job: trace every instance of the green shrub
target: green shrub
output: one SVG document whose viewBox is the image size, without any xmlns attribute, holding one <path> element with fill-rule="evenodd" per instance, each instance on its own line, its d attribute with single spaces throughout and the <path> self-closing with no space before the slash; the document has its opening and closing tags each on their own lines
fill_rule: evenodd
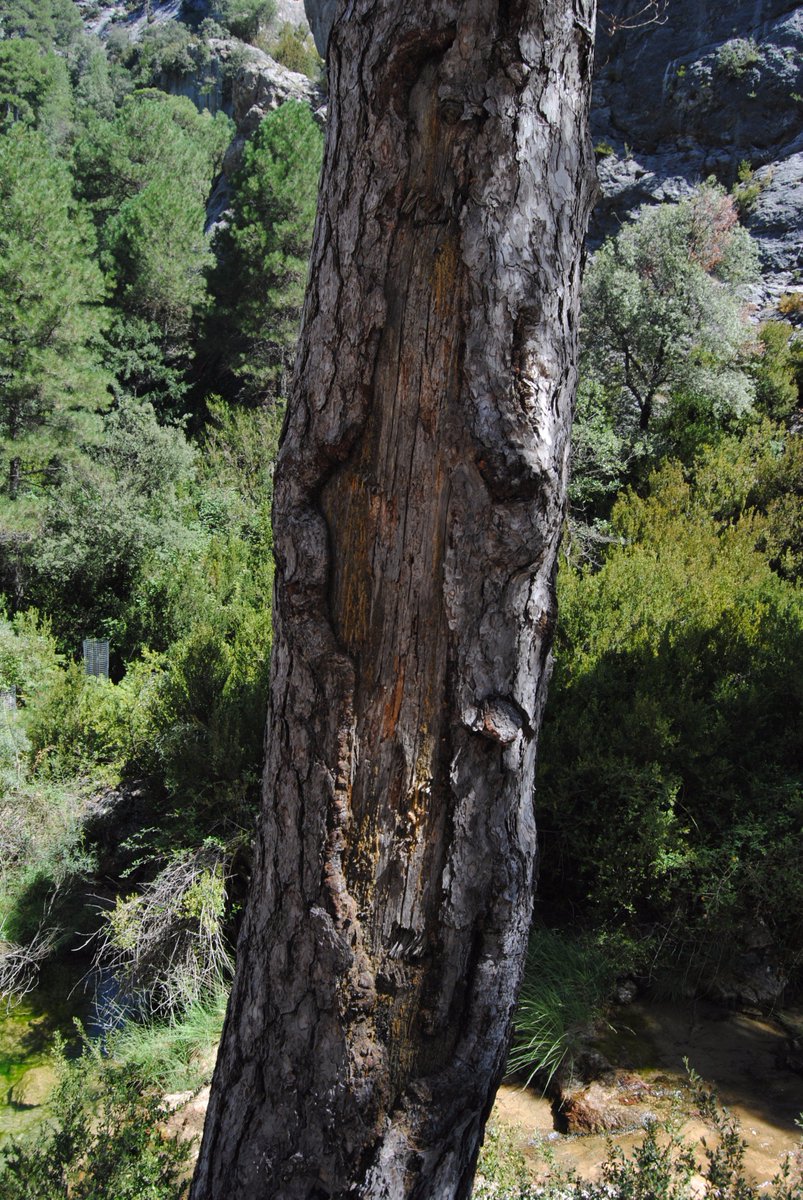
<svg viewBox="0 0 803 1200">
<path fill-rule="evenodd" d="M 764 922 L 787 969 L 795 968 L 803 941 L 803 896 L 799 872 L 790 869 L 803 804 L 796 733 L 803 705 L 803 600 L 796 579 L 802 524 L 798 490 L 802 459 L 799 438 L 763 424 L 747 439 L 726 438 L 699 459 L 689 478 L 678 463 L 669 463 L 651 477 L 648 496 L 622 495 L 612 513 L 613 540 L 598 571 L 562 570 L 559 582 L 561 617 L 554 676 L 541 744 L 539 798 L 543 832 L 542 900 L 565 907 L 568 898 L 593 919 L 657 924 L 712 947 L 737 952 L 751 923 Z"/>
<path fill-rule="evenodd" d="M 0 820 L 3 830 L 3 844 L 0 853 L 0 939 L 22 944 L 30 943 L 46 929 L 51 942 L 60 936 L 60 911 L 70 898 L 77 884 L 82 884 L 92 872 L 94 860 L 83 839 L 82 818 L 87 798 L 86 791 L 73 784 L 39 784 L 23 778 L 15 785 L 7 788 L 0 800 Z"/>
<path fill-rule="evenodd" d="M 318 53 L 312 36 L 303 25 L 294 25 L 289 22 L 284 22 L 278 32 L 277 37 L 265 47 L 273 58 L 290 70 L 305 75 L 316 83 L 321 80 L 324 64 Z"/>
<path fill-rule="evenodd" d="M 114 976 L 126 998 L 146 1017 L 174 1018 L 220 992 L 228 983 L 233 972 L 233 962 L 224 927 L 227 906 L 225 849 L 209 840 L 194 852 L 176 853 L 149 883 L 124 899 L 119 896 L 114 908 L 106 914 L 99 933 L 99 947 L 95 956 L 95 967 Z"/>
<path fill-rule="evenodd" d="M 212 16 L 235 36 L 247 42 L 254 42 L 259 39 L 259 35 L 269 27 L 276 14 L 276 0 L 217 0 L 212 9 Z"/>
<path fill-rule="evenodd" d="M 153 728 L 152 707 L 160 676 L 158 658 L 150 656 L 130 668 L 118 685 L 103 677 L 88 676 L 82 664 L 71 664 L 31 706 L 26 714 L 27 729 L 39 773 L 54 778 L 67 779 L 76 776 L 91 776 L 95 783 L 115 784 L 122 775 L 151 764 Z"/>
<path fill-rule="evenodd" d="M 50 622 L 33 609 L 16 614 L 10 621 L 0 614 L 0 688 L 16 688 L 18 702 L 33 703 L 55 681 L 63 664 L 63 658 L 57 651 L 56 641 L 52 634 Z"/>
<path fill-rule="evenodd" d="M 756 66 L 763 61 L 763 54 L 753 38 L 734 38 L 720 45 L 716 55 L 716 64 L 717 70 L 727 77 L 733 79 L 738 79 L 751 67 Z"/>
<path fill-rule="evenodd" d="M 472 1193 L 472 1200 L 529 1200 L 537 1194 L 523 1154 L 517 1147 L 513 1135 L 502 1125 L 489 1125 L 486 1129 L 484 1139 L 480 1152 Z"/>
<path fill-rule="evenodd" d="M 133 1070 L 118 1068 L 103 1056 L 99 1048 L 86 1042 L 81 1058 L 69 1062 L 62 1047 L 57 1050 L 58 1084 L 50 1104 L 51 1117 L 31 1138 L 0 1149 L 0 1190 L 5 1200 L 180 1200 L 190 1160 L 191 1145 L 163 1132 L 162 1124 L 168 1115 L 154 1096 L 142 1093 L 140 1082 Z"/>
</svg>

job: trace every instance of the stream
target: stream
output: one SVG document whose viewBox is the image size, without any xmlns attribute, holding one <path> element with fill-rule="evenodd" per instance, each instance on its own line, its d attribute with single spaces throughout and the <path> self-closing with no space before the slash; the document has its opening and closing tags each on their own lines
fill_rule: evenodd
<svg viewBox="0 0 803 1200">
<path fill-rule="evenodd" d="M 711 1128 L 695 1115 L 683 1059 L 718 1093 L 721 1102 L 739 1119 L 747 1146 L 745 1164 L 748 1175 L 758 1184 L 766 1183 L 777 1171 L 782 1157 L 800 1144 L 801 1130 L 794 1124 L 803 1111 L 803 1077 L 780 1064 L 790 1026 L 800 1027 L 802 1013 L 784 1013 L 784 1025 L 772 1017 L 754 1016 L 715 1007 L 704 1002 L 675 1004 L 652 1002 L 633 1003 L 611 1014 L 612 1028 L 603 1032 L 596 1043 L 610 1063 L 641 1078 L 649 1089 L 649 1113 L 660 1120 L 675 1115 L 681 1120 L 683 1133 L 692 1142 L 711 1135 Z M 537 1177 L 544 1172 L 544 1144 L 562 1168 L 573 1168 L 582 1178 L 597 1179 L 608 1150 L 605 1134 L 565 1135 L 558 1132 L 551 1103 L 532 1089 L 503 1085 L 497 1096 L 493 1119 L 509 1127 Z M 610 1135 L 626 1153 L 641 1141 L 640 1127 Z"/>
<path fill-rule="evenodd" d="M 781 1157 L 799 1144 L 801 1132 L 794 1123 L 803 1111 L 803 1077 L 781 1064 L 789 1027 L 803 1029 L 803 1013 L 784 1013 L 783 1020 L 725 1010 L 702 1002 L 677 1004 L 644 1001 L 616 1010 L 596 1043 L 610 1063 L 644 1081 L 649 1114 L 660 1119 L 678 1115 L 687 1138 L 697 1141 L 711 1131 L 694 1112 L 683 1058 L 718 1092 L 721 1101 L 739 1118 L 747 1145 L 746 1168 L 755 1182 L 762 1183 L 776 1173 Z M 31 1129 L 41 1117 L 54 1073 L 48 1057 L 57 1031 L 78 1049 L 73 1019 L 77 1015 L 90 1035 L 101 1036 L 112 1026 L 107 1018 L 110 982 L 101 980 L 99 988 L 81 983 L 76 971 L 52 971 L 40 987 L 12 1009 L 0 1013 L 0 1141 Z M 544 1172 L 543 1146 L 547 1145 L 559 1166 L 576 1170 L 583 1178 L 596 1178 L 608 1148 L 605 1134 L 567 1135 L 558 1132 L 551 1103 L 532 1089 L 507 1084 L 498 1093 L 493 1120 L 509 1127 L 537 1177 Z M 613 1135 L 614 1142 L 628 1152 L 640 1139 L 645 1109 L 632 1109 L 632 1128 Z"/>
<path fill-rule="evenodd" d="M 64 1040 L 68 1056 L 79 1052 L 80 1040 L 75 1024 L 76 1018 L 90 1037 L 102 1037 L 119 1023 L 119 1009 L 114 1007 L 115 985 L 111 979 L 90 977 L 77 968 L 60 964 L 43 971 L 40 985 L 18 1002 L 7 1006 L 0 1005 L 0 1144 L 9 1137 L 23 1134 L 31 1130 L 40 1120 L 55 1079 L 52 1052 L 57 1034 Z"/>
</svg>

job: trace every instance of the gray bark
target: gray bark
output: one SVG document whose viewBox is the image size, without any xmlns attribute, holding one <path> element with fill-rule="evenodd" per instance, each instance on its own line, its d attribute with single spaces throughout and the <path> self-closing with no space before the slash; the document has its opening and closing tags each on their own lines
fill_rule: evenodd
<svg viewBox="0 0 803 1200">
<path fill-rule="evenodd" d="M 536 847 L 533 802 L 536 738 L 546 691 L 555 607 L 554 568 L 563 515 L 570 417 L 573 402 L 581 247 L 594 186 L 586 128 L 594 0 L 402 0 L 394 4 L 355 0 L 339 11 L 328 48 L 331 106 L 320 204 L 294 386 L 275 482 L 275 623 L 264 804 L 253 883 L 192 1200 L 294 1200 L 333 1197 L 439 1200 L 469 1196 L 478 1147 L 503 1066 L 529 928 Z"/>
</svg>

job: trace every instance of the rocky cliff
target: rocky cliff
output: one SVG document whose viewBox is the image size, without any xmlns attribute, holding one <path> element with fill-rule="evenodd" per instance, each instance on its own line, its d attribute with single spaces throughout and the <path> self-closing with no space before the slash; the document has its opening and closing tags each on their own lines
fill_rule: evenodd
<svg viewBox="0 0 803 1200">
<path fill-rule="evenodd" d="M 768 296 L 801 287 L 803 272 L 803 6 L 786 0 L 670 0 L 666 22 L 607 36 L 603 28 L 598 39 L 592 123 L 602 195 L 595 214 L 591 237 L 596 241 L 642 203 L 681 198 L 697 182 L 711 175 L 731 186 L 742 162 L 754 169 L 757 195 L 746 222 L 760 245 Z M 625 15 L 628 5 L 617 1 L 614 9 Z"/>
<path fill-rule="evenodd" d="M 592 247 L 642 204 L 679 199 L 711 175 L 730 188 L 744 163 L 753 173 L 746 223 L 760 244 L 764 277 L 761 300 L 770 306 L 783 292 L 803 290 L 803 5 L 788 0 L 670 0 L 665 22 L 608 34 L 603 16 L 598 37 L 592 121 L 601 192 L 589 235 Z M 325 114 L 325 94 L 305 77 L 286 70 L 261 51 L 231 39 L 210 39 L 211 60 L 202 80 L 185 77 L 161 81 L 166 89 L 190 96 L 200 108 L 224 108 L 237 122 L 237 136 L 226 158 L 226 176 L 237 166 L 244 142 L 267 111 L 291 97 L 309 102 L 322 121 Z M 113 15 L 135 40 L 145 26 L 145 9 L 132 11 L 120 1 L 104 6 L 93 5 L 90 25 L 103 35 Z M 321 53 L 324 49 L 338 0 L 303 0 L 306 17 Z M 181 0 L 153 0 L 149 22 L 179 19 Z M 644 0 L 607 0 L 604 12 L 621 18 L 642 9 Z M 225 175 L 210 202 L 210 221 L 218 220 L 228 195 Z M 283 16 L 304 21 L 301 0 L 281 0 Z M 196 18 L 207 0 L 191 0 Z"/>
</svg>

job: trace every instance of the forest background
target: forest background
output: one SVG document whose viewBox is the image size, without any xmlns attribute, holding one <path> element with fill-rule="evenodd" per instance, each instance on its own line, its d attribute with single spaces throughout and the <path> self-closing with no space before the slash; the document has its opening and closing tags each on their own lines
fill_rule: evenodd
<svg viewBox="0 0 803 1200">
<path fill-rule="evenodd" d="M 125 7 L 101 40 L 89 31 L 97 11 L 69 0 L 6 0 L 0 31 L 0 790 L 0 987 L 11 998 L 54 977 L 66 961 L 99 980 L 127 1019 L 113 1056 L 129 1083 L 169 1089 L 197 1078 L 196 1042 L 219 1026 L 247 884 L 262 757 L 271 630 L 271 483 L 306 274 L 323 140 L 313 104 L 291 99 L 266 115 L 226 166 L 228 193 L 210 226 L 208 205 L 236 130 L 225 109 L 251 44 L 303 75 L 322 105 L 324 73 L 309 35 L 279 20 L 269 0 L 227 0 L 127 34 Z M 642 209 L 591 257 L 584 289 L 583 352 L 569 507 L 559 579 L 560 623 L 535 799 L 541 836 L 541 877 L 517 1066 L 547 1071 L 571 1041 L 560 1002 L 561 962 L 581 961 L 593 1014 L 626 977 L 645 987 L 732 999 L 762 987 L 761 1005 L 801 994 L 803 945 L 801 742 L 803 504 L 801 292 L 790 290 L 759 318 L 752 288 L 760 276 L 759 252 L 744 225 L 762 185 L 747 162 L 677 202 Z M 170 91 L 170 80 L 216 74 L 223 103 L 214 112 Z M 84 638 L 109 639 L 109 678 L 87 675 L 81 651 Z M 723 79 L 752 68 L 751 47 L 722 57 Z"/>
</svg>

